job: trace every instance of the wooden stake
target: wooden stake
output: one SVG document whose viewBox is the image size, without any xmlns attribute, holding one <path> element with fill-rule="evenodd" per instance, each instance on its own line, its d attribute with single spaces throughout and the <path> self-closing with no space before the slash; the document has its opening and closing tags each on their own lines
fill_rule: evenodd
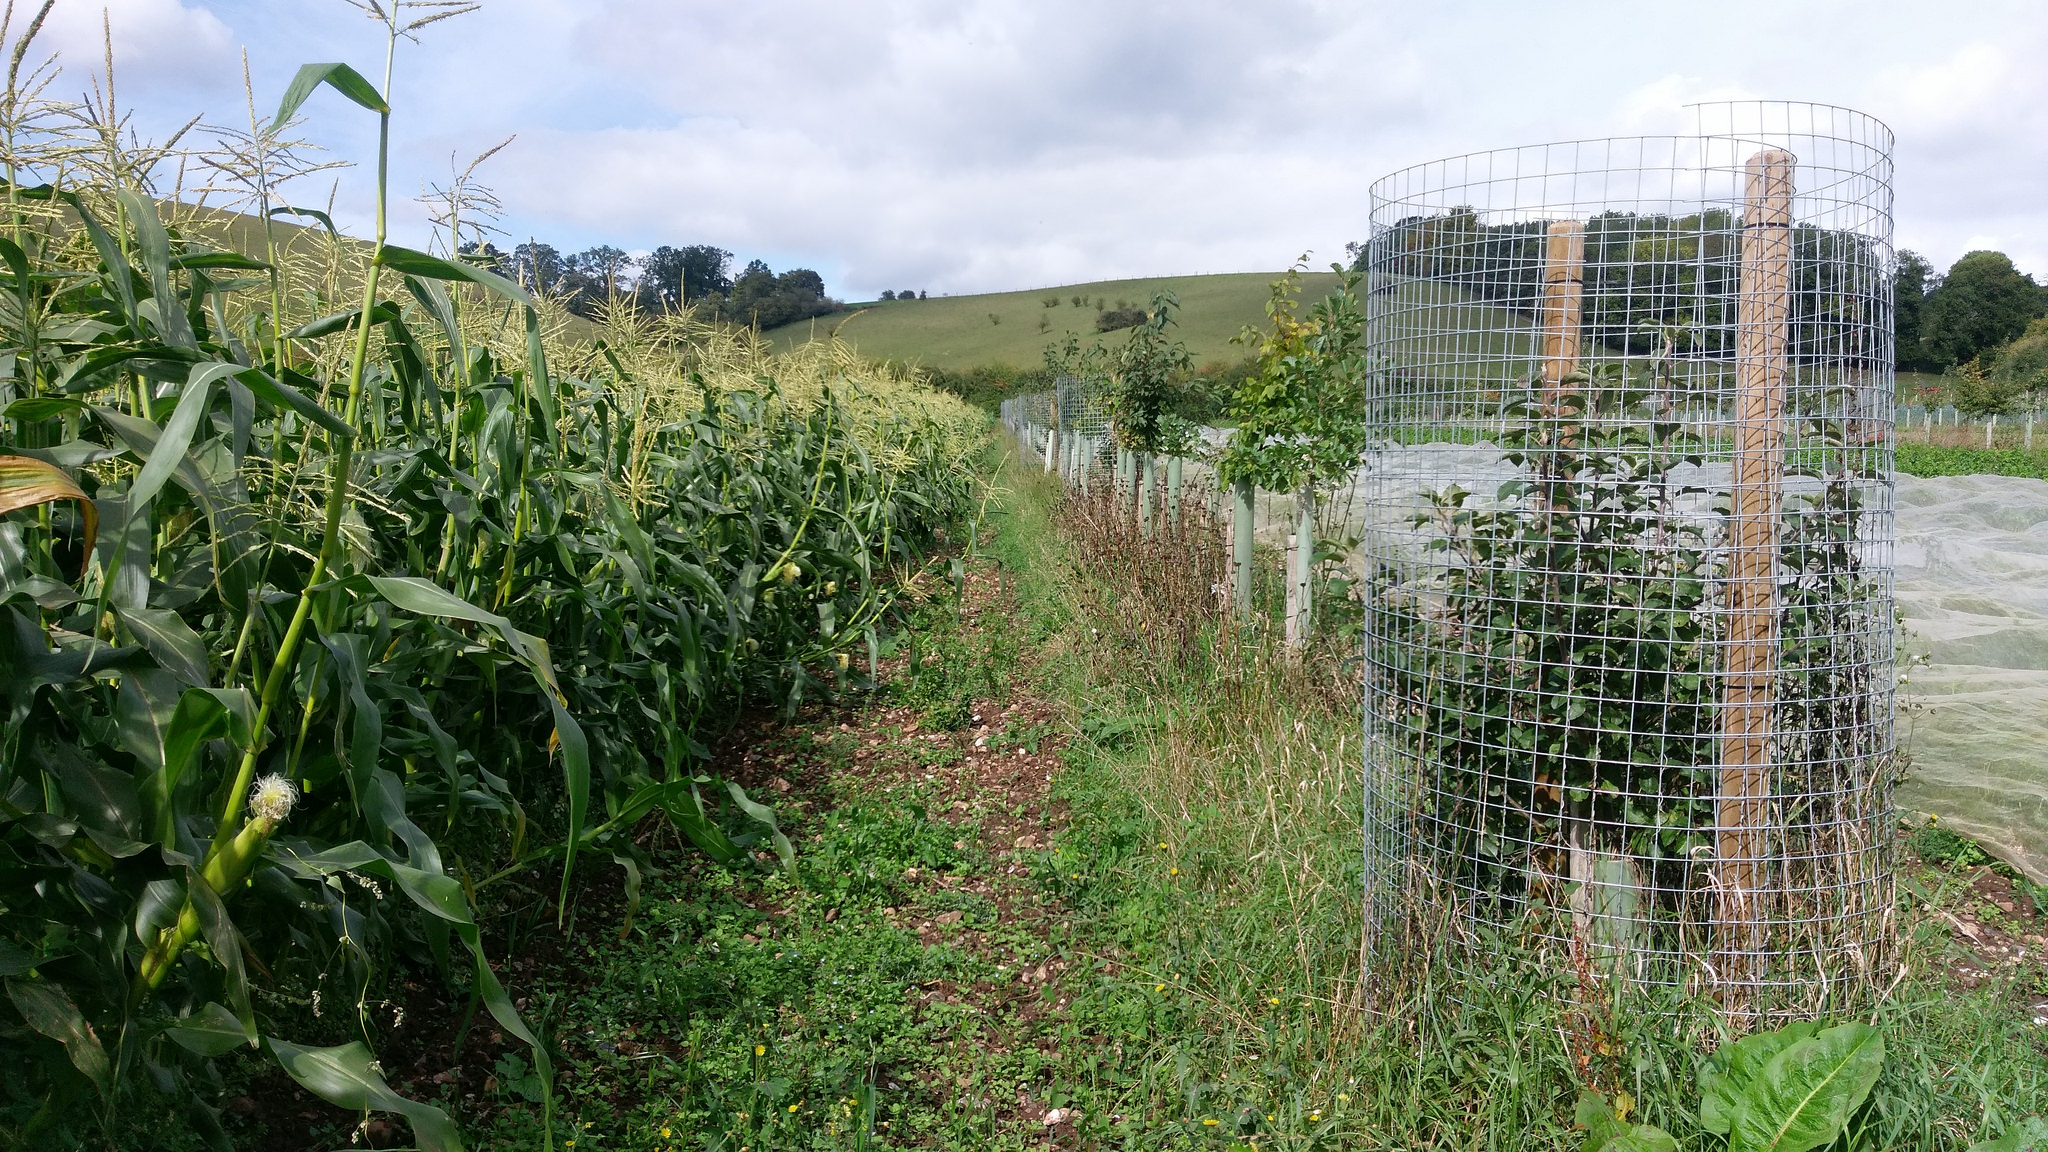
<svg viewBox="0 0 2048 1152">
<path fill-rule="evenodd" d="M 1772 148 L 1749 159 L 1738 309 L 1738 405 L 1730 529 L 1728 642 L 1716 824 L 1720 890 L 1719 911 L 1725 952 L 1735 953 L 1722 977 L 1736 981 L 1749 972 L 1766 939 L 1759 898 L 1769 843 L 1768 822 L 1773 773 L 1770 756 L 1777 635 L 1776 572 L 1783 467 L 1782 420 L 1785 398 L 1792 248 L 1791 208 L 1795 158 Z"/>
<path fill-rule="evenodd" d="M 1283 566 L 1285 574 L 1284 605 L 1284 641 L 1290 657 L 1299 652 L 1303 641 L 1303 627 L 1301 598 L 1302 585 L 1297 576 L 1300 536 L 1291 532 L 1286 538 Z"/>
<path fill-rule="evenodd" d="M 1149 540 L 1154 534 L 1154 518 L 1157 474 L 1156 457 L 1152 452 L 1144 452 L 1140 454 L 1141 463 L 1139 471 L 1138 518 L 1142 536 Z"/>
<path fill-rule="evenodd" d="M 1543 402 L 1546 412 L 1555 416 L 1564 379 L 1575 370 L 1580 356 L 1585 232 L 1583 224 L 1577 221 L 1554 221 L 1547 229 L 1540 318 L 1543 389 Z"/>
</svg>

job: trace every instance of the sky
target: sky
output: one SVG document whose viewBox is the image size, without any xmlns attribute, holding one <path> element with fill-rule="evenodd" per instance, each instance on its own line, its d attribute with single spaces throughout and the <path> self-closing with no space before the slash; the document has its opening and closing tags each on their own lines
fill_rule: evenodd
<svg viewBox="0 0 2048 1152">
<path fill-rule="evenodd" d="M 1877 116 L 1896 131 L 1896 241 L 1943 268 L 1968 250 L 1996 247 L 2048 280 L 2048 68 L 2048 3 L 1993 0 L 1667 3 L 1242 0 L 485 0 L 478 11 L 426 27 L 397 49 L 392 82 L 392 239 L 423 247 L 431 225 L 415 196 L 502 139 L 515 138 L 478 170 L 503 205 L 504 244 L 536 237 L 563 250 L 710 243 L 779 269 L 810 266 L 845 300 L 908 287 L 952 295 L 1126 277 L 1282 269 L 1303 253 L 1324 265 L 1367 234 L 1373 180 L 1420 161 L 1503 146 L 1683 129 L 1689 101 L 1770 97 L 1843 105 Z M 247 51 L 258 109 L 268 115 L 300 63 L 342 60 L 383 84 L 383 30 L 342 0 L 59 0 L 37 43 L 66 67 L 52 94 L 83 92 L 102 66 L 102 13 L 112 34 L 116 92 L 139 137 L 161 139 L 192 117 L 247 126 L 241 57 Z M 367 232 L 374 198 L 375 117 L 325 90 L 305 105 L 303 136 L 356 167 L 311 178 L 288 190 L 299 203 L 333 204 L 342 227 Z"/>
</svg>

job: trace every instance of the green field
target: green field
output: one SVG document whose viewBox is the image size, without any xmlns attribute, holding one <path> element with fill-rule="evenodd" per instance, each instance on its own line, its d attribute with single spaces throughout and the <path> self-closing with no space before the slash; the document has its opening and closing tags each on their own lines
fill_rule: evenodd
<svg viewBox="0 0 2048 1152">
<path fill-rule="evenodd" d="M 774 329 L 767 334 L 778 350 L 835 332 L 867 355 L 951 370 L 999 363 L 1026 367 L 1041 364 L 1045 347 L 1071 333 L 1086 340 L 1095 336 L 1096 302 L 1147 307 L 1155 291 L 1172 290 L 1181 301 L 1178 332 L 1198 365 L 1213 360 L 1236 361 L 1249 352 L 1229 342 L 1248 324 L 1264 325 L 1269 286 L 1282 272 L 1253 272 L 1103 281 L 1021 291 L 854 305 L 849 312 Z M 1313 301 L 1336 286 L 1336 277 L 1328 272 L 1304 276 L 1302 298 Z M 1085 298 L 1085 306 L 1073 305 L 1075 295 Z"/>
</svg>

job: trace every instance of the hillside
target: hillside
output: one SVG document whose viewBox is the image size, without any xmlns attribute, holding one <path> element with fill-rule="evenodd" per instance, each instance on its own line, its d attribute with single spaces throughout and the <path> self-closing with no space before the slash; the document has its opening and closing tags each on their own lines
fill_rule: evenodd
<svg viewBox="0 0 2048 1152">
<path fill-rule="evenodd" d="M 951 369 L 997 364 L 1032 368 L 1042 362 L 1044 347 L 1072 333 L 1086 340 L 1095 337 L 1096 304 L 1146 306 L 1156 291 L 1174 290 L 1182 304 L 1177 334 L 1187 345 L 1197 363 L 1240 360 L 1248 351 L 1229 342 L 1248 324 L 1263 325 L 1270 284 L 1282 273 L 1258 272 L 1101 281 L 1032 290 L 856 305 L 849 313 L 786 326 L 766 334 L 781 349 L 835 332 L 867 355 Z M 1312 300 L 1328 292 L 1337 281 L 1331 273 L 1305 276 L 1302 297 Z M 1085 305 L 1076 308 L 1073 297 L 1084 297 Z M 1120 332 L 1106 338 L 1120 341 Z"/>
</svg>

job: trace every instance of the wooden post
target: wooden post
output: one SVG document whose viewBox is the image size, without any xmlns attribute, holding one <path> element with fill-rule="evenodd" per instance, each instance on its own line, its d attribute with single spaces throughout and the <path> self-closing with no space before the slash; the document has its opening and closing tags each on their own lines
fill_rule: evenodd
<svg viewBox="0 0 2048 1152">
<path fill-rule="evenodd" d="M 1986 429 L 1985 447 L 1988 451 L 1994 447 L 1994 436 L 1997 420 L 1997 413 L 1992 413 L 1989 417 Z"/>
<path fill-rule="evenodd" d="M 1252 613 L 1253 535 L 1253 520 L 1255 508 L 1255 494 L 1250 480 L 1239 480 L 1234 486 L 1234 502 L 1232 516 L 1232 579 L 1233 597 L 1239 616 L 1248 620 Z"/>
<path fill-rule="evenodd" d="M 1583 224 L 1577 221 L 1554 221 L 1547 229 L 1540 317 L 1543 393 L 1543 406 L 1547 414 L 1556 415 L 1564 378 L 1575 370 L 1580 356 L 1585 232 Z"/>
<path fill-rule="evenodd" d="M 1050 474 L 1055 468 L 1055 444 L 1058 438 L 1057 430 L 1049 426 L 1046 431 L 1045 447 L 1043 457 L 1043 471 Z"/>
<path fill-rule="evenodd" d="M 1176 455 L 1168 458 L 1166 473 L 1166 515 L 1167 521 L 1177 527 L 1181 521 L 1181 506 L 1183 475 L 1183 459 Z"/>
<path fill-rule="evenodd" d="M 2025 427 L 2023 439 L 2023 450 L 2030 453 L 2032 451 L 2033 431 L 2035 414 L 2031 409 L 2027 414 L 2027 421 Z"/>
<path fill-rule="evenodd" d="M 1789 153 L 1771 148 L 1748 160 L 1737 323 L 1738 404 L 1729 545 L 1727 664 L 1722 717 L 1722 761 L 1718 781 L 1716 854 L 1719 866 L 1719 909 L 1725 980 L 1739 981 L 1750 974 L 1767 937 L 1759 894 L 1768 877 L 1763 863 L 1769 848 L 1768 820 L 1773 780 L 1771 746 L 1777 638 L 1776 574 L 1783 463 L 1782 420 L 1785 397 L 1792 248 L 1791 209 L 1795 160 Z"/>
</svg>

